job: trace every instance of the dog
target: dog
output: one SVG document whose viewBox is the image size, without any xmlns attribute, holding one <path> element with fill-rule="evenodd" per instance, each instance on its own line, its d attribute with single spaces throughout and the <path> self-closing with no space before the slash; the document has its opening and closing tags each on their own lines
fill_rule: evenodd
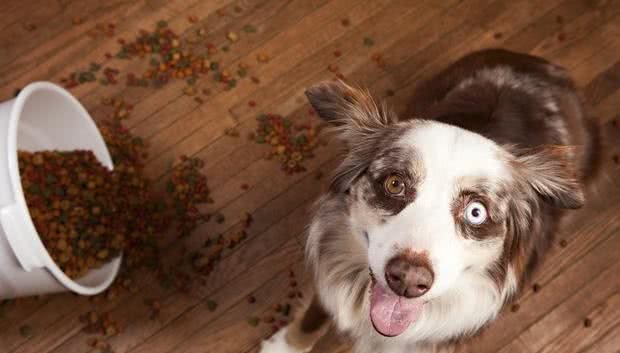
<svg viewBox="0 0 620 353">
<path fill-rule="evenodd" d="M 553 242 L 560 216 L 585 204 L 585 188 L 597 170 L 598 133 L 593 120 L 587 116 L 568 71 L 541 58 L 502 49 L 487 49 L 467 54 L 429 80 L 421 83 L 411 99 L 411 118 L 400 119 L 384 104 L 377 104 L 368 92 L 339 81 L 322 82 L 305 90 L 306 96 L 320 117 L 330 124 L 345 150 L 345 157 L 335 172 L 328 191 L 317 202 L 308 233 L 305 257 L 314 275 L 315 293 L 302 316 L 261 344 L 261 353 L 308 353 L 332 323 L 352 339 L 355 353 L 451 352 L 482 331 L 506 307 L 516 298 Z"/>
</svg>

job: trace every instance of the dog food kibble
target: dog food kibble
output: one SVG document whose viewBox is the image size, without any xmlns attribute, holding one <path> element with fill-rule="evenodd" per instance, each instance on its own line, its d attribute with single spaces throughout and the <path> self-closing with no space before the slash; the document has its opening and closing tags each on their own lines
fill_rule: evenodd
<svg viewBox="0 0 620 353">
<path fill-rule="evenodd" d="M 565 248 L 567 245 L 567 241 L 563 239 L 559 242 L 560 247 Z"/>
<path fill-rule="evenodd" d="M 210 197 L 210 192 L 207 186 L 207 181 L 206 177 L 201 171 L 204 165 L 203 161 L 197 158 L 190 158 L 182 155 L 179 163 L 173 168 L 170 179 L 167 185 L 168 192 L 172 197 L 173 204 L 179 237 L 183 237 L 188 235 L 201 224 L 206 222 L 211 218 L 210 214 L 202 212 L 196 207 L 201 204 L 214 202 Z"/>
<path fill-rule="evenodd" d="M 215 301 L 211 300 L 207 300 L 207 302 L 206 302 L 208 310 L 212 312 L 216 310 L 217 308 L 217 303 Z"/>
<path fill-rule="evenodd" d="M 375 43 L 375 42 L 372 38 L 368 37 L 365 37 L 363 40 L 364 47 L 365 46 L 370 47 L 374 45 Z"/>
<path fill-rule="evenodd" d="M 257 32 L 257 31 L 256 27 L 250 24 L 248 24 L 244 26 L 243 29 L 246 33 L 253 33 Z"/>
<path fill-rule="evenodd" d="M 584 327 L 588 328 L 592 326 L 592 320 L 588 318 L 586 318 L 583 323 Z"/>
<path fill-rule="evenodd" d="M 520 305 L 516 303 L 512 305 L 511 308 L 511 312 L 518 312 L 520 308 Z"/>
<path fill-rule="evenodd" d="M 321 127 L 312 127 L 305 125 L 300 125 L 294 131 L 292 121 L 275 114 L 263 114 L 257 117 L 258 125 L 255 132 L 255 142 L 262 144 L 267 144 L 271 146 L 271 152 L 267 155 L 268 159 L 277 158 L 281 164 L 282 170 L 289 174 L 301 172 L 307 170 L 303 166 L 303 161 L 314 156 L 312 151 L 317 147 L 317 136 Z"/>
<path fill-rule="evenodd" d="M 125 246 L 125 228 L 122 222 L 117 221 L 119 212 L 126 212 L 117 197 L 118 190 L 124 186 L 114 182 L 113 173 L 99 163 L 93 153 L 89 151 L 55 152 L 46 151 L 33 153 L 21 151 L 18 153 L 20 174 L 22 178 L 22 184 L 33 222 L 45 246 L 53 259 L 69 277 L 76 278 L 81 276 L 90 269 L 97 267 L 119 254 Z"/>
<path fill-rule="evenodd" d="M 260 319 L 257 317 L 249 317 L 247 321 L 249 325 L 255 327 L 259 325 Z"/>
<path fill-rule="evenodd" d="M 20 336 L 24 338 L 30 337 L 32 334 L 32 327 L 28 325 L 24 325 L 19 328 L 19 330 Z"/>
</svg>

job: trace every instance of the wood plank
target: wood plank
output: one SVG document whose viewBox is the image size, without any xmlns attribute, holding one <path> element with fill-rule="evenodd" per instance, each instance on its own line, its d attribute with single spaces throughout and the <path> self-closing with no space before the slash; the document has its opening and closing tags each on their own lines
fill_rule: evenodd
<svg viewBox="0 0 620 353">
<path fill-rule="evenodd" d="M 572 323 L 569 329 L 564 331 L 554 340 L 545 345 L 539 352 L 542 353 L 563 353 L 580 352 L 592 345 L 600 341 L 605 335 L 608 327 L 614 327 L 620 324 L 620 294 L 617 287 L 615 293 L 594 308 L 591 312 Z M 528 342 L 528 346 L 533 347 L 539 346 L 542 342 L 536 336 L 535 330 L 528 329 L 522 336 L 522 340 Z M 555 328 L 551 322 L 542 322 L 543 320 L 547 321 L 548 315 L 539 323 L 546 326 L 544 331 L 550 327 L 556 332 Z M 587 318 L 592 326 L 586 327 L 584 323 Z M 586 303 L 592 302 L 592 298 L 586 298 L 582 301 Z M 603 286 L 607 288 L 610 284 L 604 282 Z M 569 324 L 562 322 L 563 327 Z M 580 304 L 576 306 L 581 310 Z M 536 334 L 540 335 L 541 330 Z M 561 306 L 566 306 L 564 302 Z M 571 312 L 571 316 L 576 315 Z"/>
<path fill-rule="evenodd" d="M 549 311 L 560 303 L 570 298 L 573 291 L 586 286 L 590 278 L 608 269 L 610 265 L 615 263 L 617 250 L 620 245 L 620 237 L 614 236 L 620 230 L 617 225 L 598 235 L 606 240 L 577 261 L 560 276 L 555 277 L 552 281 L 541 287 L 537 293 L 520 302 L 521 310 L 515 313 L 507 312 L 500 316 L 502 320 L 497 320 L 484 335 L 483 339 L 472 343 L 471 351 L 481 353 L 496 351 L 511 341 L 514 337 L 546 315 Z M 598 223 L 601 228 L 610 221 L 603 219 Z"/>
</svg>

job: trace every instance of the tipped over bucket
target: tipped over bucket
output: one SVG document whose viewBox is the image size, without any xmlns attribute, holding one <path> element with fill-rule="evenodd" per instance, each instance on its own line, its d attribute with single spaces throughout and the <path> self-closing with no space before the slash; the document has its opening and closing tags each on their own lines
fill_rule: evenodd
<svg viewBox="0 0 620 353">
<path fill-rule="evenodd" d="M 46 82 L 35 82 L 23 88 L 15 98 L 0 104 L 0 299 L 60 292 L 69 290 L 82 295 L 93 295 L 104 291 L 115 279 L 121 263 L 121 256 L 117 257 L 100 267 L 89 271 L 84 277 L 74 280 L 65 275 L 49 254 L 39 236 L 31 219 L 22 188 L 18 162 L 18 150 L 33 152 L 47 150 L 69 151 L 76 150 L 91 150 L 101 164 L 110 169 L 114 167 L 105 143 L 95 123 L 85 109 L 69 92 L 54 84 Z"/>
</svg>

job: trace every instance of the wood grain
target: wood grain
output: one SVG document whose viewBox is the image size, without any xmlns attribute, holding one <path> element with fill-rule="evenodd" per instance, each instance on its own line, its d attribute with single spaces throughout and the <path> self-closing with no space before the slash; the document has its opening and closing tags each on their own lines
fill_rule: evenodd
<svg viewBox="0 0 620 353">
<path fill-rule="evenodd" d="M 240 62 L 249 65 L 248 76 L 228 91 L 207 76 L 198 82 L 198 88 L 212 91 L 199 102 L 181 92 L 187 83 L 179 79 L 159 89 L 90 83 L 71 89 L 97 121 L 106 117 L 103 97 L 120 97 L 135 106 L 127 127 L 150 143 L 150 155 L 146 168 L 158 188 L 163 189 L 170 168 L 181 153 L 203 159 L 215 203 L 206 209 L 226 216 L 223 224 L 207 223 L 183 240 L 167 238 L 165 262 L 173 264 L 183 258 L 185 249 L 198 249 L 209 236 L 235 231 L 247 211 L 255 218 L 242 245 L 226 253 L 204 284 L 185 294 L 162 286 L 150 272 L 136 280 L 137 293 L 123 291 L 111 300 L 82 298 L 69 294 L 17 300 L 0 310 L 0 352 L 67 353 L 99 352 L 85 343 L 91 335 L 84 333 L 77 317 L 90 310 L 109 311 L 122 327 L 122 333 L 108 339 L 116 353 L 257 352 L 258 343 L 271 329 L 269 325 L 250 326 L 248 317 L 269 315 L 272 306 L 287 299 L 287 272 L 294 268 L 301 289 L 310 290 L 311 284 L 303 265 L 304 232 L 313 200 L 327 187 L 329 174 L 339 162 L 339 146 L 334 141 L 317 149 L 315 157 L 304 162 L 308 171 L 290 176 L 281 172 L 277 162 L 263 159 L 267 148 L 245 138 L 257 128 L 256 116 L 261 113 L 277 113 L 288 117 L 295 123 L 319 123 L 304 99 L 304 89 L 317 81 L 334 78 L 330 65 L 356 85 L 367 87 L 376 97 L 387 101 L 400 114 L 408 114 L 408 100 L 420 80 L 428 78 L 462 55 L 476 49 L 499 46 L 542 56 L 570 69 L 590 112 L 602 127 L 602 174 L 589 191 L 587 206 L 565 218 L 556 243 L 533 280 L 541 290 L 527 289 L 519 300 L 520 310 L 503 313 L 496 323 L 464 349 L 471 352 L 531 353 L 576 352 L 616 353 L 620 351 L 620 283 L 618 278 L 620 245 L 620 167 L 614 157 L 620 154 L 620 2 L 608 0 L 448 0 L 442 1 L 420 0 L 266 0 L 150 0 L 74 1 L 9 0 L 0 3 L 0 100 L 11 98 L 15 89 L 35 80 L 59 81 L 63 77 L 96 61 L 124 72 L 142 73 L 149 61 L 105 59 L 104 54 L 118 51 L 117 38 L 132 39 L 141 28 L 152 29 L 158 20 L 166 20 L 172 29 L 184 37 L 195 37 L 197 29 L 205 29 L 204 41 L 231 48 L 215 55 L 223 68 L 235 72 Z M 348 339 L 333 332 L 318 343 L 315 352 L 338 353 L 352 352 Z M 112 38 L 86 35 L 98 23 L 115 23 L 115 34 Z M 154 298 L 162 303 L 161 315 L 154 320 L 145 302 Z M 230 30 L 240 34 L 240 40 L 232 45 L 225 37 Z M 33 334 L 23 337 L 18 328 L 31 325 Z M 271 56 L 267 63 L 257 63 L 256 56 L 263 53 Z M 379 68 L 371 56 L 380 54 L 386 65 Z M 235 127 L 241 137 L 227 136 L 225 130 Z M 210 299 L 219 303 L 214 313 L 208 309 Z M 242 26 L 252 24 L 257 32 L 245 33 Z M 362 44 L 367 36 L 375 42 L 371 47 Z M 256 304 L 247 303 L 248 295 L 256 296 Z M 249 79 L 249 75 L 261 79 L 258 84 Z M 586 317 L 593 325 L 584 328 Z M 84 22 L 73 24 L 77 16 Z M 318 170 L 326 177 L 315 177 Z"/>
</svg>

